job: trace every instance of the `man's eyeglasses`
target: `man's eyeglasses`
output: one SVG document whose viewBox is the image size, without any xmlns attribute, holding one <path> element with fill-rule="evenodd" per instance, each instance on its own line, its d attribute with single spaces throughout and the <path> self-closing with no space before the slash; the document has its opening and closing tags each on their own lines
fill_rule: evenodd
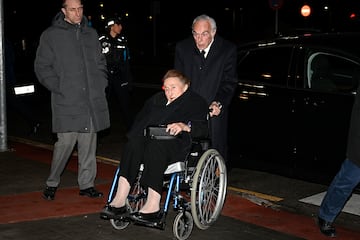
<svg viewBox="0 0 360 240">
<path fill-rule="evenodd" d="M 203 33 L 198 33 L 193 30 L 192 33 L 193 37 L 197 38 L 198 37 L 200 36 L 204 38 L 207 37 L 211 36 L 209 35 L 211 34 L 207 31 L 201 32 Z"/>
</svg>

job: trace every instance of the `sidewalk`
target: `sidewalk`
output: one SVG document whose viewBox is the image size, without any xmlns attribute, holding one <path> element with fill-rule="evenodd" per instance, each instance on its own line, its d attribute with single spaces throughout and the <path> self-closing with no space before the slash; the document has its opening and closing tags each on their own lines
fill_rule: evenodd
<svg viewBox="0 0 360 240">
<path fill-rule="evenodd" d="M 48 233 L 34 232 L 34 234 L 39 234 L 37 238 L 31 238 L 26 231 L 19 231 L 18 227 L 25 225 L 30 227 L 33 223 L 34 228 L 39 227 L 39 223 L 45 227 L 57 221 L 83 221 L 93 219 L 92 224 L 96 224 L 97 231 L 96 236 L 105 231 L 112 229 L 108 222 L 99 220 L 98 214 L 105 203 L 107 192 L 110 186 L 116 166 L 110 163 L 107 158 L 98 157 L 98 178 L 95 186 L 105 194 L 105 198 L 99 199 L 92 199 L 84 197 L 78 195 L 78 189 L 76 180 L 77 162 L 76 156 L 72 157 L 63 176 L 62 181 L 54 201 L 46 201 L 40 197 L 49 169 L 52 154 L 51 146 L 44 144 L 27 144 L 11 141 L 10 145 L 13 151 L 0 153 L 0 179 L 2 183 L 0 190 L 0 239 L 59 239 L 57 238 L 49 238 Z M 190 239 L 203 239 L 194 236 L 204 236 L 209 234 L 214 237 L 226 239 L 237 239 L 229 236 L 240 236 L 244 239 L 328 239 L 319 233 L 312 214 L 316 212 L 316 208 L 305 204 L 271 194 L 276 192 L 273 188 L 266 192 L 256 192 L 258 187 L 254 181 L 244 180 L 249 176 L 261 178 L 253 174 L 262 174 L 262 182 L 268 178 L 268 182 L 275 182 L 274 177 L 266 174 L 236 170 L 229 173 L 229 188 L 221 219 L 208 230 L 202 231 L 195 230 Z M 359 224 L 359 217 L 342 214 L 337 227 L 339 239 L 360 239 Z M 166 238 L 159 238 L 159 231 L 152 229 L 140 230 L 152 234 L 149 239 L 167 239 L 171 234 L 171 226 L 168 226 L 170 233 L 166 232 Z M 65 225 L 63 227 L 71 236 L 80 230 L 75 226 Z M 85 236 L 77 239 L 97 239 L 92 231 L 86 231 Z M 278 187 L 283 188 L 286 181 L 278 178 Z M 237 228 L 227 229 L 235 223 Z M 223 221 L 229 223 L 225 226 L 221 225 Z M 104 239 L 112 239 L 116 236 L 110 236 Z M 288 186 L 284 191 L 291 192 Z M 208 237 L 204 239 L 212 239 Z"/>
</svg>

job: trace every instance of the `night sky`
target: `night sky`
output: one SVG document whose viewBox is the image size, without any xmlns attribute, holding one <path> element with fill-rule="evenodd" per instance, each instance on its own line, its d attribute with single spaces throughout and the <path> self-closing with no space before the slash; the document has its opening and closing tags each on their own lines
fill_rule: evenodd
<svg viewBox="0 0 360 240">
<path fill-rule="evenodd" d="M 191 31 L 190 27 L 194 17 L 204 13 L 214 17 L 218 25 L 218 33 L 235 42 L 241 42 L 274 36 L 275 30 L 275 11 L 269 7 L 269 0 L 225 0 L 217 1 L 199 0 L 184 0 L 180 1 L 164 0 L 155 1 L 151 0 L 84 0 L 85 16 L 92 15 L 93 25 L 100 34 L 104 29 L 104 23 L 100 18 L 101 13 L 107 16 L 117 14 L 123 17 L 124 23 L 124 31 L 128 37 L 133 49 L 141 49 L 152 48 L 155 39 L 158 50 L 165 49 L 178 40 L 190 35 Z M 285 34 L 307 31 L 360 31 L 360 0 L 306 0 L 309 5 L 313 7 L 312 15 L 306 19 L 300 15 L 300 9 L 305 0 L 283 0 L 282 6 L 278 11 L 278 33 Z M 39 0 L 35 1 L 8 0 L 4 3 L 4 17 L 5 35 L 15 41 L 25 39 L 30 42 L 36 42 L 44 29 L 49 26 L 53 17 L 60 9 L 61 0 Z M 322 8 L 326 2 L 331 9 L 325 12 Z M 353 11 L 356 15 L 353 20 L 349 16 Z M 100 10 L 99 3 L 104 2 L 104 8 Z M 156 16 L 153 20 L 148 20 L 150 15 Z M 129 16 L 125 17 L 126 12 Z"/>
</svg>

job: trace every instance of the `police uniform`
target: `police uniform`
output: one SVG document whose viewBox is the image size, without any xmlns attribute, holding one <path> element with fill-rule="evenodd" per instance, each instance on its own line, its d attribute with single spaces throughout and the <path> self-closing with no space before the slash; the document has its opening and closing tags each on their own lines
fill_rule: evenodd
<svg viewBox="0 0 360 240">
<path fill-rule="evenodd" d="M 130 58 L 128 45 L 126 37 L 121 34 L 113 37 L 109 34 L 110 30 L 105 34 L 100 36 L 99 40 L 102 47 L 102 51 L 106 58 L 107 64 L 109 85 L 107 89 L 107 95 L 109 102 L 112 95 L 115 95 L 120 104 L 126 126 L 129 128 L 132 122 L 132 117 L 130 113 L 129 100 L 129 93 L 131 86 L 131 78 L 129 62 Z M 113 24 L 121 24 L 120 19 L 114 18 L 107 21 L 106 27 L 110 29 Z"/>
</svg>

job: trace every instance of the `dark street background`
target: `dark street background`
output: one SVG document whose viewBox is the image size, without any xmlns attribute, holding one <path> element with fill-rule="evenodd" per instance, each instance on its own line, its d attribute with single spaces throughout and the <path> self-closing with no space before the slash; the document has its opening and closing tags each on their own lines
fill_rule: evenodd
<svg viewBox="0 0 360 240">
<path fill-rule="evenodd" d="M 204 13 L 214 17 L 217 22 L 219 34 L 234 42 L 239 43 L 281 35 L 312 32 L 360 31 L 360 2 L 351 0 L 300 0 L 296 1 L 290 0 L 236 0 L 210 1 L 200 0 L 195 2 L 187 0 L 182 1 L 152 0 L 138 1 L 84 0 L 84 15 L 91 19 L 92 25 L 100 33 L 104 32 L 104 24 L 107 18 L 117 15 L 123 19 L 123 32 L 128 38 L 133 62 L 146 64 L 153 62 L 164 64 L 172 64 L 175 43 L 191 34 L 191 27 L 192 21 L 196 16 Z M 33 58 L 41 32 L 51 24 L 51 20 L 60 9 L 61 0 L 47 0 L 29 1 L 13 0 L 4 2 L 4 28 L 5 36 L 14 42 L 22 62 Z M 301 7 L 305 4 L 310 5 L 312 14 L 308 17 L 303 17 L 300 12 Z M 273 7 L 276 3 L 279 7 L 276 11 Z"/>
</svg>

